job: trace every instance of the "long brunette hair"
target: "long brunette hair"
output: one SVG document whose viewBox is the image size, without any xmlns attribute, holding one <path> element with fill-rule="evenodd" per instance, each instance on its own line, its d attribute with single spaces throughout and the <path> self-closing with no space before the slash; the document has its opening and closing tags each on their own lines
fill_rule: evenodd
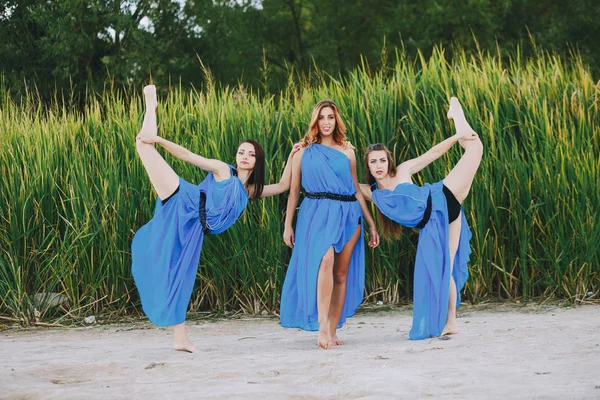
<svg viewBox="0 0 600 400">
<path fill-rule="evenodd" d="M 239 144 L 248 143 L 254 146 L 255 160 L 255 165 L 253 170 L 248 179 L 247 184 L 248 186 L 253 185 L 253 190 L 249 196 L 251 200 L 256 200 L 260 198 L 262 194 L 264 186 L 265 166 L 265 156 L 264 151 L 261 145 L 257 142 L 251 139 L 246 139 Z"/>
<path fill-rule="evenodd" d="M 367 148 L 364 157 L 364 163 L 367 183 L 371 186 L 376 183 L 376 179 L 371 173 L 369 167 L 369 154 L 374 151 L 384 151 L 386 155 L 388 163 L 388 169 L 387 173 L 392 177 L 396 175 L 396 167 L 389 149 L 384 145 L 379 143 L 370 145 Z M 378 224 L 381 228 L 382 235 L 387 239 L 400 239 L 402 232 L 402 226 L 388 218 L 376 207 L 376 212 Z"/>
</svg>

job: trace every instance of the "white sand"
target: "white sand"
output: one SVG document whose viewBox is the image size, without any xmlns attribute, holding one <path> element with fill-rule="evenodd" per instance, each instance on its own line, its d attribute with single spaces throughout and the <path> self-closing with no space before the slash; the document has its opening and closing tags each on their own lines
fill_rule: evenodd
<svg viewBox="0 0 600 400">
<path fill-rule="evenodd" d="M 315 333 L 280 328 L 276 318 L 249 318 L 190 323 L 191 337 L 201 351 L 194 355 L 171 351 L 171 332 L 145 323 L 62 329 L 6 330 L 0 333 L 0 398 L 18 399 L 185 398 L 312 399 L 394 399 L 433 398 L 472 399 L 600 399 L 600 306 L 596 305 L 574 308 L 496 305 L 460 307 L 459 334 L 446 341 L 435 339 L 414 342 L 406 339 L 411 322 L 410 309 L 402 308 L 386 311 L 364 312 L 351 319 L 339 334 L 348 344 L 328 351 L 317 349 Z"/>
</svg>

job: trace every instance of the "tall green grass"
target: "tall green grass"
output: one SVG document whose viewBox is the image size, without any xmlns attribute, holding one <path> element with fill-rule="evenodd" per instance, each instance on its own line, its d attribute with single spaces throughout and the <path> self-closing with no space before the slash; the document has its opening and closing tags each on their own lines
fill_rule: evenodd
<svg viewBox="0 0 600 400">
<path fill-rule="evenodd" d="M 431 57 L 409 60 L 399 52 L 393 65 L 374 71 L 364 64 L 342 80 L 318 74 L 298 79 L 291 75 L 288 87 L 275 97 L 249 93 L 242 88 L 218 88 L 209 76 L 203 91 L 185 91 L 178 87 L 162 88 L 158 113 L 160 134 L 200 154 L 232 162 L 237 144 L 244 138 L 256 138 L 266 149 L 269 181 L 276 182 L 292 144 L 304 135 L 315 102 L 329 97 L 339 104 L 360 158 L 368 143 L 386 142 L 398 160 L 416 156 L 453 132 L 445 116 L 449 96 L 458 96 L 473 127 L 479 132 L 485 147 L 484 159 L 464 208 L 473 232 L 470 274 L 464 297 L 472 301 L 494 298 L 527 299 L 534 296 L 552 296 L 576 302 L 598 297 L 600 286 L 600 226 L 596 214 L 600 198 L 597 179 L 600 174 L 600 89 L 577 56 L 567 60 L 543 52 L 533 59 L 523 59 L 518 52 L 507 60 L 491 53 L 472 57 L 458 51 L 450 65 L 439 48 Z M 135 151 L 134 138 L 142 122 L 141 87 L 123 96 L 109 90 L 91 98 L 83 112 L 72 111 L 58 100 L 49 109 L 38 105 L 33 94 L 21 104 L 14 104 L 5 93 L 0 110 L 0 315 L 28 321 L 65 314 L 72 318 L 95 313 L 124 315 L 138 312 L 138 298 L 130 272 L 130 243 L 135 230 L 152 217 L 155 195 Z M 191 310 L 238 310 L 251 313 L 277 310 L 282 283 L 290 252 L 281 241 L 286 195 L 252 203 L 239 222 L 223 234 L 205 239 Z M 410 297 L 416 234 L 407 229 L 402 240 L 367 251 L 366 301 L 399 302 Z M 442 179 L 461 155 L 457 147 L 424 171 L 417 179 L 426 183 Z M 33 313 L 35 293 L 61 292 L 69 301 L 60 312 L 37 304 L 38 316 Z M 200 182 L 204 172 L 166 155 L 176 171 L 188 181 Z"/>
</svg>

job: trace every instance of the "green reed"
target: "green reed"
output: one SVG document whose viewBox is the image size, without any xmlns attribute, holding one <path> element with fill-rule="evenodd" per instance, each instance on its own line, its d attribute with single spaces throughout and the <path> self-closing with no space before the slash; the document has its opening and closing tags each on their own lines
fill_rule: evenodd
<svg viewBox="0 0 600 400">
<path fill-rule="evenodd" d="M 567 60 L 543 52 L 533 59 L 525 59 L 517 52 L 507 59 L 495 53 L 470 56 L 456 51 L 452 64 L 447 62 L 440 48 L 429 58 L 408 59 L 400 51 L 392 65 L 373 70 L 365 63 L 341 80 L 318 73 L 296 80 L 292 74 L 287 88 L 273 98 L 240 88 L 218 88 L 208 74 L 206 87 L 201 91 L 188 91 L 178 87 L 160 88 L 159 134 L 200 154 L 232 162 L 239 141 L 253 137 L 265 147 L 269 182 L 278 180 L 291 145 L 304 135 L 315 101 L 329 97 L 339 104 L 348 127 L 348 137 L 357 148 L 358 176 L 363 180 L 362 153 L 367 144 L 381 141 L 389 146 L 398 161 L 418 155 L 453 132 L 445 116 L 450 95 L 458 96 L 473 127 L 479 132 L 485 147 L 484 159 L 464 208 L 473 232 L 470 277 L 463 297 L 476 302 L 490 297 L 510 299 L 551 296 L 579 302 L 598 297 L 600 289 L 600 229 L 595 212 L 600 200 L 598 177 L 600 173 L 600 89 L 577 56 Z M 122 315 L 139 311 L 138 297 L 130 272 L 130 244 L 135 230 L 151 218 L 156 197 L 136 153 L 134 139 L 144 117 L 140 87 L 121 95 L 111 90 L 92 96 L 83 112 L 72 111 L 59 100 L 47 109 L 38 104 L 34 92 L 20 104 L 12 103 L 6 93 L 0 101 L 0 315 L 29 322 L 36 318 L 79 317 L 93 313 Z M 290 251 L 282 242 L 286 194 L 252 203 L 237 225 L 221 235 L 205 239 L 191 310 L 240 310 L 247 313 L 276 312 Z M 410 298 L 416 233 L 407 229 L 402 239 L 367 251 L 366 299 L 396 303 Z M 420 183 L 441 180 L 461 156 L 458 146 L 416 177 Z M 34 314 L 34 294 L 56 292 L 69 299 L 60 311 L 41 303 Z M 166 154 L 175 171 L 189 181 L 199 182 L 206 174 Z"/>
</svg>

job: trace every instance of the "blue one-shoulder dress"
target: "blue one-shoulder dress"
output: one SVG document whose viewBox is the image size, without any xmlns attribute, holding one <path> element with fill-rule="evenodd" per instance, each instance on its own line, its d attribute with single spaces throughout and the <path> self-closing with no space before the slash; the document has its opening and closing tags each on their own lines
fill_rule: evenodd
<svg viewBox="0 0 600 400">
<path fill-rule="evenodd" d="M 230 165 L 231 173 L 230 178 L 217 182 L 211 172 L 198 186 L 179 178 L 179 189 L 166 201 L 157 200 L 153 218 L 136 232 L 132 244 L 132 272 L 140 297 L 143 309 L 150 321 L 159 326 L 169 326 L 184 322 L 196 276 L 203 240 L 206 233 L 217 234 L 224 231 L 236 222 L 247 206 L 248 195 L 234 168 Z"/>
<path fill-rule="evenodd" d="M 409 335 L 410 339 L 417 340 L 441 335 L 447 319 L 450 284 L 450 258 L 448 228 L 449 224 L 447 203 L 443 190 L 443 181 L 432 184 L 426 184 L 422 187 L 409 183 L 398 184 L 394 190 L 379 189 L 374 184 L 372 196 L 374 203 L 385 216 L 399 224 L 408 227 L 417 227 L 426 215 L 428 200 L 431 204 L 429 218 L 425 225 L 420 229 L 415 266 L 413 296 L 413 323 Z M 460 293 L 468 278 L 468 264 L 471 252 L 469 244 L 472 235 L 463 212 L 461 216 L 461 227 L 459 244 L 452 273 L 457 289 L 457 308 L 460 304 Z"/>
<path fill-rule="evenodd" d="M 295 244 L 287 271 L 281 296 L 280 319 L 282 326 L 288 328 L 295 327 L 310 331 L 319 330 L 317 306 L 317 280 L 321 261 L 327 250 L 332 247 L 336 253 L 340 252 L 353 235 L 361 222 L 362 212 L 359 204 L 355 199 L 348 201 L 357 191 L 352 177 L 349 158 L 341 151 L 319 144 L 313 144 L 304 151 L 301 164 L 302 178 L 302 186 L 307 195 L 302 201 L 298 215 L 295 232 Z M 348 317 L 352 317 L 363 300 L 364 290 L 365 256 L 364 251 L 364 235 L 361 227 L 360 238 L 353 251 L 348 272 L 346 297 L 338 327 L 341 327 Z M 309 197 L 309 194 L 325 193 L 346 199 L 341 200 L 319 196 Z"/>
</svg>

